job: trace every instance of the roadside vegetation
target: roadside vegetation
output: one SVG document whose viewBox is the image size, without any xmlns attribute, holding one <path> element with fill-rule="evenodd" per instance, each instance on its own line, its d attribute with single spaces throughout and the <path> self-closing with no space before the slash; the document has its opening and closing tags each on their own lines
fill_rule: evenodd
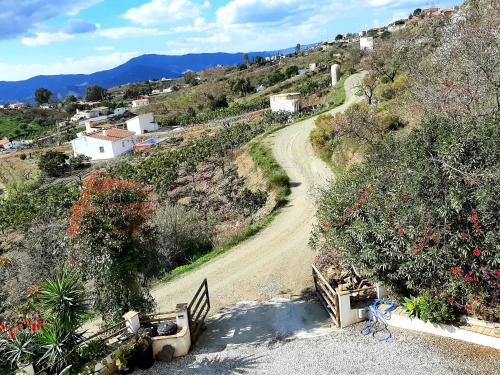
<svg viewBox="0 0 500 375">
<path fill-rule="evenodd" d="M 497 29 L 500 10 L 497 3 L 486 0 L 465 1 L 458 15 L 466 22 L 453 22 L 447 17 L 426 19 L 383 40 L 376 40 L 375 51 L 361 54 L 359 66 L 369 71 L 359 89 L 367 102 L 353 105 L 343 114 L 320 117 L 311 138 L 321 157 L 331 163 L 338 175 L 337 181 L 324 191 L 319 203 L 318 219 L 320 223 L 313 233 L 312 242 L 320 251 L 320 257 L 330 257 L 330 267 L 342 270 L 353 266 L 374 282 L 382 282 L 411 315 L 435 322 L 457 321 L 462 314 L 497 322 L 500 316 L 499 292 L 500 262 L 498 255 L 500 229 L 496 217 L 499 211 L 500 155 L 498 150 L 500 105 L 498 100 L 499 54 Z M 432 44 L 427 38 L 432 35 Z"/>
</svg>

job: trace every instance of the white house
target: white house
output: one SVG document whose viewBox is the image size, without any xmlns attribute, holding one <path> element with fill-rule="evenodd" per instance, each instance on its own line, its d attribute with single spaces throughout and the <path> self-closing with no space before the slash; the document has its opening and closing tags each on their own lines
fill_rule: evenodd
<svg viewBox="0 0 500 375">
<path fill-rule="evenodd" d="M 89 157 L 93 160 L 101 160 L 114 158 L 133 149 L 134 145 L 134 140 L 135 134 L 129 131 L 115 128 L 108 128 L 88 134 L 83 134 L 71 141 L 72 146 L 73 148 L 74 156 L 81 155 L 85 155 Z"/>
<path fill-rule="evenodd" d="M 152 90 L 151 94 L 153 95 L 157 95 L 160 94 L 160 90 L 159 89 L 156 89 Z"/>
<path fill-rule="evenodd" d="M 363 50 L 373 50 L 374 46 L 374 38 L 372 37 L 361 37 L 360 40 L 360 49 Z"/>
<path fill-rule="evenodd" d="M 153 113 L 149 113 L 145 114 L 142 114 L 135 117 L 126 121 L 126 125 L 128 130 L 138 135 L 150 132 L 156 131 L 159 129 L 159 125 L 156 123 L 154 121 Z"/>
<path fill-rule="evenodd" d="M 0 150 L 4 150 L 19 149 L 21 146 L 21 142 L 17 141 L 12 141 L 7 138 L 2 138 L 4 139 L 0 139 Z"/>
<path fill-rule="evenodd" d="M 272 112 L 285 111 L 293 113 L 300 111 L 300 93 L 286 93 L 284 94 L 270 95 L 270 104 Z"/>
<path fill-rule="evenodd" d="M 17 103 L 12 103 L 8 105 L 8 108 L 11 109 L 20 109 L 26 107 L 26 104 L 21 102 L 15 102 Z"/>
<path fill-rule="evenodd" d="M 149 105 L 149 99 L 147 98 L 143 98 L 145 99 L 141 99 L 133 100 L 132 103 L 132 108 L 138 108 L 143 107 Z"/>
</svg>

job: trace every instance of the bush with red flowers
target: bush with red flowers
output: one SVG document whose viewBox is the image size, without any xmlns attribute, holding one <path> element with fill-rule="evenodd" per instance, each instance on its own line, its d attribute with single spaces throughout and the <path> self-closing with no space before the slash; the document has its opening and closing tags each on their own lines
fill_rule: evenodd
<svg viewBox="0 0 500 375">
<path fill-rule="evenodd" d="M 498 321 L 500 317 L 499 295 L 500 291 L 500 228 L 498 217 L 500 210 L 500 151 L 500 129 L 497 118 L 456 123 L 439 118 L 427 122 L 404 137 L 388 137 L 373 147 L 367 154 L 364 162 L 344 174 L 321 196 L 318 214 L 320 225 L 313 233 L 313 243 L 326 250 L 336 252 L 346 265 L 353 264 L 374 280 L 382 282 L 394 293 L 402 297 L 426 293 L 447 306 L 450 320 L 463 313 L 471 314 L 480 318 Z"/>
</svg>

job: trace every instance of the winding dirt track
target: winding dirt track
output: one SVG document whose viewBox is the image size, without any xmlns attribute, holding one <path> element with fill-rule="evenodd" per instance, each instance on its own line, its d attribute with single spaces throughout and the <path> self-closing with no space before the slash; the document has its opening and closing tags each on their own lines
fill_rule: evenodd
<svg viewBox="0 0 500 375">
<path fill-rule="evenodd" d="M 204 278 L 208 279 L 212 309 L 212 313 L 224 306 L 245 300 L 268 300 L 277 296 L 288 297 L 298 295 L 312 285 L 310 267 L 315 254 L 307 245 L 314 218 L 315 208 L 314 202 L 317 189 L 334 177 L 325 163 L 316 157 L 309 141 L 309 134 L 314 126 L 315 117 L 291 125 L 275 133 L 266 139 L 272 146 L 275 157 L 289 175 L 292 187 L 288 204 L 269 226 L 256 235 L 202 266 L 167 283 L 161 284 L 154 288 L 152 293 L 158 304 L 158 310 L 163 311 L 173 309 L 177 303 L 189 302 L 193 295 Z M 346 93 L 346 101 L 343 105 L 333 109 L 331 113 L 343 111 L 352 103 L 361 99 L 354 94 L 362 73 L 348 77 L 345 83 Z"/>
</svg>

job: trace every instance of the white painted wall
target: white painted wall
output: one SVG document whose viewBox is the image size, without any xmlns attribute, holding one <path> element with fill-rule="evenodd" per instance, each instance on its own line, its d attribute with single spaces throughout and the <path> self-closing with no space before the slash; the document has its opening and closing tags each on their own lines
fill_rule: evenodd
<svg viewBox="0 0 500 375">
<path fill-rule="evenodd" d="M 300 111 L 300 99 L 298 95 L 292 95 L 288 96 L 282 95 L 271 95 L 270 98 L 270 106 L 272 112 L 285 111 L 293 113 Z"/>
<path fill-rule="evenodd" d="M 373 50 L 374 46 L 374 41 L 373 37 L 361 37 L 360 40 L 360 49 L 363 50 L 367 49 L 368 50 Z"/>
<path fill-rule="evenodd" d="M 132 137 L 125 138 L 121 140 L 113 141 L 104 140 L 83 135 L 71 141 L 73 149 L 74 156 L 81 155 L 85 155 L 89 157 L 93 160 L 99 160 L 110 159 L 118 156 L 133 149 L 134 145 Z M 104 148 L 103 149 L 102 153 L 100 147 Z"/>
<path fill-rule="evenodd" d="M 154 122 L 154 117 L 152 113 L 148 113 L 146 114 L 142 114 L 135 117 L 126 121 L 127 126 L 127 130 L 131 131 L 138 135 L 143 134 L 149 132 L 157 131 L 159 129 L 159 125 Z"/>
</svg>

